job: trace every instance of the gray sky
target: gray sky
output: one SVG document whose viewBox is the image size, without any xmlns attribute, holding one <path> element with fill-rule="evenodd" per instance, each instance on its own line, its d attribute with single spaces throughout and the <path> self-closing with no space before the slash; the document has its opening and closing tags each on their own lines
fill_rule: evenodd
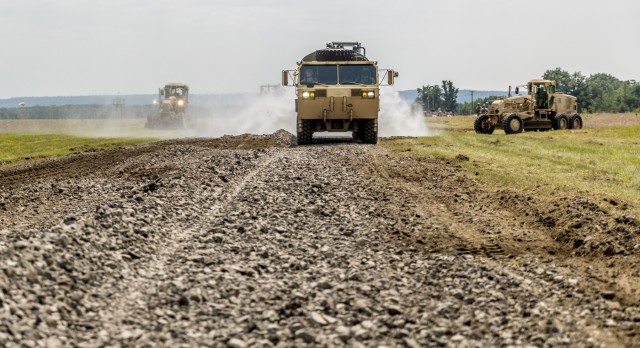
<svg viewBox="0 0 640 348">
<path fill-rule="evenodd" d="M 259 93 L 259 85 L 280 83 L 280 70 L 294 68 L 296 61 L 330 41 L 359 41 L 366 47 L 368 57 L 379 62 L 380 68 L 393 68 L 401 73 L 394 89 L 405 90 L 450 79 L 460 89 L 505 90 L 508 85 L 539 77 L 545 70 L 560 67 L 570 72 L 579 71 L 586 75 L 602 72 L 611 74 L 623 80 L 632 79 L 640 81 L 640 0 L 581 1 L 577 0 L 419 0 L 317 1 L 269 0 L 186 0 L 182 1 L 100 0 L 17 0 L 0 2 L 0 97 L 117 94 L 151 94 L 168 81 L 189 83 L 192 93 Z"/>
</svg>

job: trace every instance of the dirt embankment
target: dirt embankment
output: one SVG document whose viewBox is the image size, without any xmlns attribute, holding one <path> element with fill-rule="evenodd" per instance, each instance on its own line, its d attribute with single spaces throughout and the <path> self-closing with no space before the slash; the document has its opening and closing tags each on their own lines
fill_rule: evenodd
<svg viewBox="0 0 640 348">
<path fill-rule="evenodd" d="M 489 190 L 467 177 L 456 161 L 402 159 L 386 151 L 384 147 L 329 141 L 305 147 L 290 147 L 291 134 L 282 131 L 272 135 L 176 140 L 43 161 L 0 172 L 0 346 L 17 346 L 22 343 L 50 346 L 126 344 L 130 345 L 297 346 L 338 345 L 438 346 L 631 346 L 639 344 L 640 310 L 638 306 L 638 223 L 631 216 L 607 216 L 603 204 L 625 204 L 611 199 L 595 203 L 580 197 L 561 197 L 549 203 L 519 192 Z"/>
</svg>

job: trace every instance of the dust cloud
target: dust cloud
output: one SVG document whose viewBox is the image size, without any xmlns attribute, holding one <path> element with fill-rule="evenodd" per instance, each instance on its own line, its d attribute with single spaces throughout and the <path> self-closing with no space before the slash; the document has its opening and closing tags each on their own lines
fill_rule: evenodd
<svg viewBox="0 0 640 348">
<path fill-rule="evenodd" d="M 237 135 L 246 133 L 255 134 L 269 134 L 281 129 L 296 134 L 296 114 L 294 108 L 295 90 L 291 88 L 279 88 L 263 95 L 247 97 L 241 105 L 233 105 L 223 109 L 212 110 L 209 116 L 199 118 L 199 136 L 218 137 L 224 135 Z M 436 133 L 429 129 L 421 110 L 412 110 L 410 104 L 399 96 L 398 92 L 390 88 L 381 88 L 379 127 L 379 133 L 380 137 L 399 136 L 430 136 Z M 321 133 L 315 133 L 313 137 L 348 135 L 350 138 L 350 133 Z"/>
<path fill-rule="evenodd" d="M 210 108 L 208 112 L 198 118 L 198 136 L 217 137 L 225 135 L 256 134 L 270 134 L 280 129 L 288 131 L 295 134 L 296 128 L 296 116 L 294 108 L 295 93 L 293 88 L 279 88 L 261 95 L 253 95 L 247 96 L 242 104 L 238 105 L 229 104 L 224 107 Z"/>
<path fill-rule="evenodd" d="M 296 134 L 295 88 L 278 87 L 263 94 L 196 96 L 189 107 L 189 113 L 196 119 L 197 127 L 188 129 L 148 129 L 144 127 L 148 114 L 156 111 L 156 107 L 146 106 L 128 106 L 122 115 L 116 115 L 112 105 L 86 110 L 77 118 L 38 120 L 21 120 L 10 124 L 13 131 L 32 133 L 58 133 L 89 137 L 110 137 L 153 138 L 220 137 L 226 135 L 257 134 L 270 134 L 281 129 Z M 379 137 L 400 136 L 426 136 L 435 135 L 428 128 L 421 110 L 412 110 L 410 104 L 399 96 L 398 92 L 389 87 L 381 88 L 379 127 Z M 329 136 L 334 137 L 341 135 L 351 137 L 351 133 L 336 133 L 318 132 L 313 137 Z M 11 132 L 11 129 L 4 129 L 4 132 Z"/>
<path fill-rule="evenodd" d="M 437 134 L 433 131 L 429 130 L 421 109 L 412 110 L 411 105 L 406 101 L 401 98 L 398 92 L 389 87 L 381 87 L 380 94 L 379 135 L 380 137 L 401 136 L 431 136 Z"/>
</svg>

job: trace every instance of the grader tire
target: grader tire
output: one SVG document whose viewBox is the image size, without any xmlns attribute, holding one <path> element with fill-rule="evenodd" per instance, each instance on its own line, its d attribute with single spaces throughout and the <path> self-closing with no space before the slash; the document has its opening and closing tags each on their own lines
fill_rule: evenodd
<svg viewBox="0 0 640 348">
<path fill-rule="evenodd" d="M 582 129 L 583 127 L 583 122 L 582 117 L 578 114 L 574 114 L 576 115 L 571 116 L 568 121 L 568 125 L 569 129 Z"/>
<path fill-rule="evenodd" d="M 522 119 L 519 115 L 514 113 L 506 117 L 503 121 L 503 128 L 506 134 L 513 134 L 522 133 L 524 129 L 524 123 Z"/>
<path fill-rule="evenodd" d="M 569 127 L 569 121 L 566 115 L 562 114 L 558 115 L 556 115 L 552 120 L 552 126 L 554 130 L 567 130 Z"/>
<path fill-rule="evenodd" d="M 479 115 L 474 122 L 474 128 L 476 133 L 481 134 L 491 134 L 493 133 L 495 129 L 495 125 L 492 125 L 490 121 L 490 117 L 487 115 Z"/>
</svg>

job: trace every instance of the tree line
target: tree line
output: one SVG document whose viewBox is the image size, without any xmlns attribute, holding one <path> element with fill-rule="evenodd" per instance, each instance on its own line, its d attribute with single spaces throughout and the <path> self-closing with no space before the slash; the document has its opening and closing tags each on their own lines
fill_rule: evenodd
<svg viewBox="0 0 640 348">
<path fill-rule="evenodd" d="M 570 73 L 560 68 L 546 71 L 542 77 L 545 79 L 557 80 L 557 90 L 578 97 L 578 105 L 582 113 L 591 112 L 621 112 L 638 111 L 640 108 L 640 81 L 630 80 L 621 80 L 609 74 L 601 73 L 594 74 L 586 77 L 580 72 Z"/>
<path fill-rule="evenodd" d="M 541 79 L 556 80 L 558 91 L 578 97 L 578 105 L 580 113 L 597 112 L 640 112 L 640 81 L 630 80 L 621 80 L 609 74 L 599 73 L 586 77 L 580 72 L 570 73 L 560 68 L 546 70 Z M 414 104 L 419 105 L 424 110 L 444 110 L 460 114 L 475 114 L 476 104 L 488 106 L 492 101 L 504 97 L 496 96 L 486 97 L 463 103 L 456 103 L 458 90 L 450 80 L 444 80 L 441 85 L 428 85 L 417 88 L 417 95 Z"/>
<path fill-rule="evenodd" d="M 0 108 L 0 119 L 97 119 L 127 117 L 146 117 L 148 113 L 152 111 L 153 107 L 144 105 L 134 105 L 124 107 L 118 111 L 113 105 L 103 105 L 59 105 L 22 107 Z"/>
<path fill-rule="evenodd" d="M 158 105 L 130 105 L 122 106 L 118 110 L 114 105 L 102 104 L 78 104 L 76 105 L 51 105 L 43 106 L 39 105 L 23 107 L 0 107 L 0 120 L 27 119 L 107 119 L 130 118 L 146 118 L 148 115 L 158 113 Z M 195 117 L 208 117 L 218 109 L 233 108 L 233 106 L 216 107 L 214 111 L 211 107 L 196 106 L 189 106 L 188 113 Z"/>
<path fill-rule="evenodd" d="M 427 85 L 417 89 L 418 94 L 415 102 L 421 106 L 424 111 L 429 110 L 434 111 L 438 110 L 452 112 L 457 109 L 457 102 L 456 102 L 459 89 L 454 87 L 453 83 L 449 80 L 443 80 L 441 85 Z"/>
</svg>

